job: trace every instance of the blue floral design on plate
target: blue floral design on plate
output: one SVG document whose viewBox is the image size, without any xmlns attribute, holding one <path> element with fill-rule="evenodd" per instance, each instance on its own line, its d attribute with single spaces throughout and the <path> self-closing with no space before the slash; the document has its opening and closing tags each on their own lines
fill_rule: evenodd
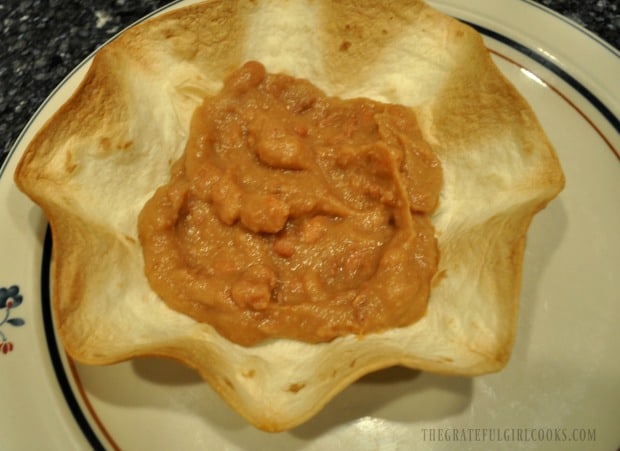
<svg viewBox="0 0 620 451">
<path fill-rule="evenodd" d="M 16 284 L 8 288 L 2 287 L 0 289 L 0 329 L 4 326 L 7 324 L 13 326 L 21 326 L 25 324 L 25 320 L 19 317 L 10 317 L 13 310 L 21 305 L 23 301 L 23 297 L 19 292 L 19 288 Z M 6 335 L 0 330 L 0 354 L 4 355 L 12 351 L 14 347 L 13 343 L 9 341 Z"/>
</svg>

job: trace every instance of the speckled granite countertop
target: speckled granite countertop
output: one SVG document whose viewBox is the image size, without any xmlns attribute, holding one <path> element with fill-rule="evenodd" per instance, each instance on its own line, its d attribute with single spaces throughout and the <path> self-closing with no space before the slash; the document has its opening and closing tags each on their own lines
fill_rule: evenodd
<svg viewBox="0 0 620 451">
<path fill-rule="evenodd" d="M 169 0 L 94 0 L 83 1 L 71 0 L 3 0 L 0 4 L 0 165 L 21 131 L 35 111 L 54 88 L 79 62 L 112 36 L 139 18 L 169 2 Z M 620 49 L 620 5 L 617 0 L 538 0 L 537 2 L 562 14 L 590 30 L 616 47 Z"/>
</svg>

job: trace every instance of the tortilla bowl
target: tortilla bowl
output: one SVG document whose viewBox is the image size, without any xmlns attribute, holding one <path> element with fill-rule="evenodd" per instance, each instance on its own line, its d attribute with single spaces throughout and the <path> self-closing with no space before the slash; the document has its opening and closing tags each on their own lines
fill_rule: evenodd
<svg viewBox="0 0 620 451">
<path fill-rule="evenodd" d="M 418 1 L 379 2 L 267 1 L 208 1 L 163 14 L 129 29 L 98 52 L 80 86 L 30 143 L 15 173 L 16 184 L 42 208 L 50 223 L 54 241 L 52 264 L 52 302 L 60 338 L 71 358 L 87 364 L 109 364 L 141 356 L 172 357 L 195 369 L 230 405 L 257 428 L 276 432 L 298 426 L 325 406 L 337 393 L 368 372 L 395 365 L 446 374 L 473 376 L 500 370 L 508 361 L 515 337 L 525 237 L 531 218 L 562 190 L 564 177 L 556 155 L 530 107 L 494 65 L 478 32 Z M 411 325 L 362 336 L 344 336 L 325 343 L 312 344 L 286 339 L 273 339 L 247 348 L 224 339 L 210 326 L 170 309 L 149 287 L 136 225 L 140 210 L 156 189 L 169 179 L 171 165 L 183 154 L 192 113 L 206 95 L 215 95 L 228 73 L 248 60 L 260 61 L 268 70 L 308 79 L 329 95 L 344 98 L 365 97 L 382 102 L 402 104 L 414 110 L 424 138 L 442 162 L 444 180 L 439 206 L 432 217 L 440 255 L 425 317 Z"/>
</svg>

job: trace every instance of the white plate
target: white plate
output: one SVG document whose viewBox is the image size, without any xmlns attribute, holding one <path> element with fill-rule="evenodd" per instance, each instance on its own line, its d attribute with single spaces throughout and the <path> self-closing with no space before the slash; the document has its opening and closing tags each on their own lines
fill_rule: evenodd
<svg viewBox="0 0 620 451">
<path fill-rule="evenodd" d="M 1 450 L 106 448 L 174 450 L 209 449 L 489 449 L 617 449 L 620 444 L 620 357 L 617 347 L 620 342 L 620 291 L 614 278 L 620 271 L 620 83 L 620 53 L 580 28 L 535 4 L 520 0 L 431 1 L 439 9 L 478 26 L 499 67 L 531 103 L 558 152 L 567 178 L 567 187 L 548 208 L 536 216 L 529 233 L 524 268 L 519 329 L 512 359 L 502 373 L 471 379 L 440 376 L 397 369 L 387 370 L 365 378 L 344 391 L 311 421 L 287 433 L 271 434 L 256 431 L 226 406 L 197 375 L 174 362 L 146 359 L 105 367 L 86 367 L 69 362 L 56 341 L 49 312 L 47 273 L 50 245 L 42 212 L 18 191 L 11 179 L 16 163 L 32 135 L 77 86 L 91 60 L 87 60 L 55 90 L 28 126 L 0 172 L 0 444 Z M 8 310 L 2 300 L 13 286 L 12 308 Z M 2 353 L 2 342 L 13 343 L 10 352 Z"/>
</svg>

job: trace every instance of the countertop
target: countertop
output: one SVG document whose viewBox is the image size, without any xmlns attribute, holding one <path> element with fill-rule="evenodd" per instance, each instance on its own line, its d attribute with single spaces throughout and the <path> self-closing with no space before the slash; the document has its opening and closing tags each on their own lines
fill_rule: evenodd
<svg viewBox="0 0 620 451">
<path fill-rule="evenodd" d="M 76 65 L 106 41 L 134 21 L 169 2 L 169 0 L 93 0 L 85 1 L 69 0 L 3 0 L 0 4 L 0 167 L 9 150 L 30 118 L 49 94 Z M 535 2 L 556 11 L 591 31 L 615 47 L 620 49 L 620 5 L 617 0 L 539 0 Z"/>
</svg>

